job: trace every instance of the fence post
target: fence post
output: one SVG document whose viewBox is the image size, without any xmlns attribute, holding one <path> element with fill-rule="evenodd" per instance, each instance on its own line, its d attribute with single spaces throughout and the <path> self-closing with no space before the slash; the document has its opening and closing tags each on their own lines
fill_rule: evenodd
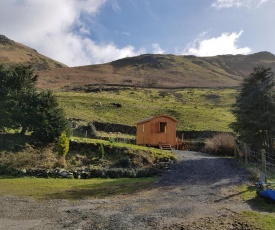
<svg viewBox="0 0 275 230">
<path fill-rule="evenodd" d="M 238 155 L 237 146 L 237 142 L 235 138 L 234 139 L 234 156 L 236 160 L 238 158 L 237 153 Z"/>
<path fill-rule="evenodd" d="M 245 161 L 245 165 L 247 166 L 249 162 L 248 161 L 248 151 L 246 143 L 244 143 L 244 147 Z"/>
<path fill-rule="evenodd" d="M 263 171 L 266 175 L 266 154 L 265 149 L 261 149 L 261 158 L 262 164 L 261 169 L 262 167 L 262 173 Z"/>
</svg>

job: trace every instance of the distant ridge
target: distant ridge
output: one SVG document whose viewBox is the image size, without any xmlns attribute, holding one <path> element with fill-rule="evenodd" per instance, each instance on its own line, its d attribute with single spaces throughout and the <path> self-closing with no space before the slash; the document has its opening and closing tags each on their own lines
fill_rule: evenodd
<svg viewBox="0 0 275 230">
<path fill-rule="evenodd" d="M 40 54 L 35 50 L 9 39 L 3 35 L 0 35 L 0 64 L 8 65 L 18 63 L 24 63 L 31 64 L 39 73 L 38 88 L 48 88 L 58 90 L 90 90 L 94 88 L 123 87 L 168 88 L 201 87 L 211 88 L 222 87 L 238 87 L 244 78 L 252 72 L 254 66 L 261 64 L 270 67 L 275 71 L 275 55 L 267 51 L 246 55 L 221 55 L 210 57 L 203 57 L 176 55 L 152 54 L 145 54 L 134 57 L 129 57 L 103 64 L 74 67 L 67 67 L 63 64 L 55 61 Z"/>
<path fill-rule="evenodd" d="M 222 55 L 211 57 L 181 56 L 175 55 L 146 54 L 134 57 L 130 57 L 121 59 L 104 64 L 84 66 L 43 71 L 41 73 L 48 82 L 41 82 L 41 87 L 59 88 L 64 87 L 68 90 L 73 89 L 89 89 L 100 85 L 106 87 L 110 86 L 139 87 L 173 88 L 194 87 L 205 87 L 209 88 L 218 87 L 238 87 L 244 78 L 253 71 L 253 67 L 260 64 L 271 67 L 275 70 L 275 55 L 269 52 L 260 52 L 255 54 L 245 55 Z M 50 83 L 50 79 L 55 82 Z"/>
</svg>

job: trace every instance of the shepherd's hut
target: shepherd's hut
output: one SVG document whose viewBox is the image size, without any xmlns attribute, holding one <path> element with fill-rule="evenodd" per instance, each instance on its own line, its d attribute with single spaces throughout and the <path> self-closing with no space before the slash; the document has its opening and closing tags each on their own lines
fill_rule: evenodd
<svg viewBox="0 0 275 230">
<path fill-rule="evenodd" d="M 175 148 L 177 142 L 176 141 L 176 127 L 177 121 L 173 118 L 169 116 L 165 115 L 159 115 L 161 116 L 150 117 L 141 121 L 136 124 L 136 144 L 139 145 L 159 147 L 165 149 L 170 148 Z"/>
</svg>

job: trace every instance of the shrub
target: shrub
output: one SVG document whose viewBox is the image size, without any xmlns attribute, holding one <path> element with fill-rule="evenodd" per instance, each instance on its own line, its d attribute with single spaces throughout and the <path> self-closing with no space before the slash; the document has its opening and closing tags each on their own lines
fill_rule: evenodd
<svg viewBox="0 0 275 230">
<path fill-rule="evenodd" d="M 216 135 L 212 138 L 206 140 L 205 147 L 205 151 L 208 153 L 223 156 L 234 156 L 234 136 L 231 134 L 225 133 L 221 133 Z"/>
<path fill-rule="evenodd" d="M 194 142 L 186 142 L 188 143 L 187 147 L 188 145 L 188 150 L 190 151 L 203 152 L 205 148 L 205 143 L 201 141 L 196 141 Z"/>
<path fill-rule="evenodd" d="M 136 177 L 138 178 L 147 177 L 151 177 L 155 176 L 159 174 L 159 171 L 155 169 L 149 168 L 151 169 L 137 169 L 136 173 Z"/>
<path fill-rule="evenodd" d="M 57 147 L 57 151 L 60 157 L 59 161 L 57 165 L 57 166 L 61 167 L 65 167 L 66 165 L 66 159 L 65 159 L 67 152 L 68 154 L 69 148 L 69 144 L 70 142 L 66 134 L 66 133 L 63 132 L 60 136 L 58 140 Z"/>
<path fill-rule="evenodd" d="M 103 159 L 104 159 L 105 153 L 104 147 L 102 143 L 101 142 L 99 148 L 100 154 L 100 158 Z"/>
<path fill-rule="evenodd" d="M 90 136 L 88 137 L 93 137 L 93 138 L 97 137 L 97 131 L 95 126 L 92 122 L 88 124 L 87 129 L 87 134 Z"/>
<path fill-rule="evenodd" d="M 127 155 L 126 157 L 124 157 L 118 160 L 115 165 L 118 167 L 127 168 L 131 168 L 132 166 L 132 164 L 130 159 Z"/>
<path fill-rule="evenodd" d="M 123 178 L 124 176 L 124 170 L 120 168 L 114 168 L 112 169 L 108 169 L 106 172 L 107 177 L 112 178 Z"/>
<path fill-rule="evenodd" d="M 70 142 L 66 134 L 67 133 L 62 133 L 58 140 L 57 147 L 58 154 L 61 156 L 65 156 L 68 153 L 69 149 L 69 144 Z"/>
<path fill-rule="evenodd" d="M 6 152 L 1 154 L 0 163 L 1 166 L 5 166 L 9 168 L 19 169 L 38 168 L 51 168 L 55 167 L 56 163 L 58 162 L 58 158 L 56 153 L 53 152 L 53 146 L 48 145 L 44 148 L 40 149 L 35 149 L 33 146 L 26 144 L 20 152 Z"/>
</svg>

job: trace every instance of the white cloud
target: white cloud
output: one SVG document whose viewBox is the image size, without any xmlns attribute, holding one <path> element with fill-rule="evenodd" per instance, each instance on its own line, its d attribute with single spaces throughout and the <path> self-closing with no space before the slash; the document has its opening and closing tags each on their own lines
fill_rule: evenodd
<svg viewBox="0 0 275 230">
<path fill-rule="evenodd" d="M 152 46 L 154 55 L 155 54 L 163 54 L 166 52 L 162 49 L 161 49 L 160 45 L 157 43 L 153 43 Z"/>
<path fill-rule="evenodd" d="M 91 61 L 96 64 L 110 62 L 108 61 L 112 61 L 115 59 L 122 59 L 120 58 L 135 56 L 146 52 L 146 50 L 145 49 L 141 49 L 137 50 L 132 46 L 128 46 L 121 48 L 116 47 L 116 45 L 112 44 L 105 44 L 95 45 L 91 40 L 85 39 L 83 42 L 86 48 L 86 53 L 88 53 Z"/>
<path fill-rule="evenodd" d="M 185 55 L 206 56 L 211 56 L 227 54 L 247 54 L 251 53 L 251 49 L 247 47 L 239 48 L 236 43 L 242 34 L 243 30 L 238 33 L 234 32 L 230 34 L 228 33 L 224 33 L 220 36 L 218 37 L 206 38 L 205 39 L 206 33 L 204 33 L 197 39 L 186 47 L 183 53 Z"/>
<path fill-rule="evenodd" d="M 215 7 L 217 9 L 228 8 L 235 7 L 239 8 L 242 7 L 253 8 L 258 7 L 263 4 L 268 2 L 271 0 L 216 0 L 212 3 L 212 7 Z"/>
<path fill-rule="evenodd" d="M 114 11 L 118 13 L 121 12 L 121 9 L 117 1 L 118 0 L 113 0 L 112 3 L 112 7 Z"/>
<path fill-rule="evenodd" d="M 42 0 L 1 0 L 0 5 L 0 23 L 1 21 L 0 33 L 14 40 L 34 48 L 39 52 L 47 56 L 66 64 L 70 66 L 86 65 L 96 63 L 101 63 L 124 57 L 137 55 L 145 51 L 141 49 L 137 50 L 131 46 L 119 48 L 113 44 L 97 44 L 87 37 L 90 33 L 89 29 L 82 20 L 84 16 L 88 20 L 92 23 L 101 8 L 108 0 L 60 0 L 56 1 Z M 119 6 L 114 3 L 113 6 Z"/>
<path fill-rule="evenodd" d="M 131 34 L 132 33 L 128 32 L 125 31 L 121 33 L 126 36 L 131 36 Z"/>
</svg>

